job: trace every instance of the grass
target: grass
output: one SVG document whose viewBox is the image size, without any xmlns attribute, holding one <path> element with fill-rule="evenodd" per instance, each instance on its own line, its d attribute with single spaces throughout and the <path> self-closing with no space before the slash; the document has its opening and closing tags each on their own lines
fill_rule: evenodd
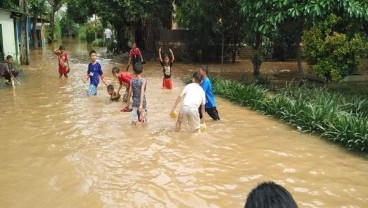
<svg viewBox="0 0 368 208">
<path fill-rule="evenodd" d="M 231 81 L 220 78 L 212 79 L 214 93 L 228 99 L 233 102 L 253 109 L 261 112 L 267 115 L 271 115 L 293 126 L 303 132 L 317 133 L 328 140 L 339 144 L 352 151 L 368 153 L 368 100 L 357 97 L 346 98 L 341 94 L 328 91 L 326 88 L 315 87 L 311 88 L 305 87 L 288 87 L 278 91 L 272 96 L 267 96 L 267 89 L 255 84 L 243 84 L 235 81 Z"/>
</svg>

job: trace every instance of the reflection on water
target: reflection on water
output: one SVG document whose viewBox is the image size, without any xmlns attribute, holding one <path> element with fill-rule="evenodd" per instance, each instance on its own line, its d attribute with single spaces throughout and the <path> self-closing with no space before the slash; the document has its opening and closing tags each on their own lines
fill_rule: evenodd
<svg viewBox="0 0 368 208">
<path fill-rule="evenodd" d="M 97 97 L 86 97 L 87 84 L 82 82 L 88 63 L 88 46 L 72 41 L 65 44 L 70 52 L 73 72 L 68 80 L 59 80 L 57 72 L 57 61 L 52 56 L 51 49 L 33 52 L 31 66 L 23 66 L 25 74 L 21 79 L 22 85 L 15 90 L 0 84 L 0 207 L 201 207 L 242 207 L 248 192 L 261 181 L 273 180 L 287 188 L 293 195 L 300 207 L 368 207 L 368 166 L 367 160 L 346 152 L 335 145 L 331 145 L 316 137 L 301 134 L 273 119 L 232 104 L 225 100 L 218 98 L 218 107 L 222 120 L 217 122 L 208 121 L 207 132 L 196 135 L 188 133 L 173 133 L 175 120 L 170 119 L 169 112 L 183 85 L 179 77 L 195 70 L 195 65 L 174 64 L 174 89 L 170 91 L 161 90 L 161 69 L 159 64 L 152 62 L 145 65 L 144 77 L 148 80 L 147 95 L 150 125 L 144 126 L 131 127 L 130 123 L 130 114 L 120 112 L 123 103 L 109 103 L 106 89 L 100 85 Z M 117 63 L 105 58 L 101 49 L 99 56 L 108 81 L 117 84 L 116 80 L 112 79 L 110 70 Z"/>
</svg>

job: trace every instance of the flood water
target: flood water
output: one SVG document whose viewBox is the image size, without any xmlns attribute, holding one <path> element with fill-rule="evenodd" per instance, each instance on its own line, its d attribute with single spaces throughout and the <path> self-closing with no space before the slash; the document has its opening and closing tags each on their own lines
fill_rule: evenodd
<svg viewBox="0 0 368 208">
<path fill-rule="evenodd" d="M 70 41 L 65 43 L 70 56 L 72 71 L 68 80 L 58 78 L 56 58 L 52 58 L 51 48 L 31 52 L 31 66 L 22 66 L 24 74 L 20 79 L 22 84 L 14 90 L 1 82 L 0 89 L 0 207 L 22 208 L 27 207 L 95 208 L 146 207 L 171 207 L 226 208 L 243 207 L 248 192 L 259 183 L 266 180 L 272 180 L 286 187 L 292 194 L 300 207 L 342 207 L 360 208 L 368 207 L 368 159 L 348 152 L 337 146 L 317 137 L 298 133 L 292 128 L 274 119 L 231 103 L 218 97 L 217 104 L 221 118 L 220 122 L 207 121 L 207 131 L 200 134 L 192 134 L 186 131 L 179 133 L 174 132 L 175 121 L 168 116 L 176 97 L 184 86 L 181 80 L 182 75 L 191 74 L 196 69 L 195 65 L 182 64 L 178 63 L 174 65 L 174 89 L 170 91 L 160 90 L 162 72 L 158 63 L 150 61 L 146 64 L 143 76 L 147 79 L 148 125 L 134 127 L 130 125 L 130 113 L 120 113 L 123 103 L 110 103 L 106 88 L 100 84 L 97 97 L 86 97 L 87 84 L 82 82 L 87 69 L 89 47 L 84 43 Z M 111 76 L 111 68 L 119 64 L 107 58 L 102 48 L 98 55 L 108 82 L 117 83 Z"/>
</svg>

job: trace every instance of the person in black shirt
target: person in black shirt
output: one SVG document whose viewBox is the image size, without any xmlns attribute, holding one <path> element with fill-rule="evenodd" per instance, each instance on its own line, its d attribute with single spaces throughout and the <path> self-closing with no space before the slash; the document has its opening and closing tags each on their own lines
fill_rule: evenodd
<svg viewBox="0 0 368 208">
<path fill-rule="evenodd" d="M 159 60 L 163 68 L 163 75 L 164 75 L 163 79 L 163 83 L 162 85 L 163 89 L 172 89 L 172 83 L 171 79 L 172 71 L 172 66 L 175 59 L 173 51 L 170 49 L 169 48 L 169 52 L 171 56 L 171 60 L 170 61 L 169 54 L 165 54 L 163 60 L 162 57 L 161 53 L 162 51 L 160 47 L 159 49 Z"/>
</svg>

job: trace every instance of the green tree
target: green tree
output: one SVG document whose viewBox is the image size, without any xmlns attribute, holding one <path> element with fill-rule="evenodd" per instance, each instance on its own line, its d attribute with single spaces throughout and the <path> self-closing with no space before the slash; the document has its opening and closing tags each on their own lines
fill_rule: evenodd
<svg viewBox="0 0 368 208">
<path fill-rule="evenodd" d="M 19 1 L 17 0 L 1 0 L 0 3 L 0 8 L 3 8 L 13 10 L 18 10 L 19 8 Z"/>
<path fill-rule="evenodd" d="M 30 14 L 32 17 L 33 26 L 32 35 L 33 48 L 37 48 L 39 44 L 38 42 L 39 42 L 37 35 L 36 24 L 37 26 L 37 21 L 38 17 L 43 18 L 46 14 L 47 16 L 48 9 L 48 5 L 46 1 L 47 0 L 29 0 L 29 6 L 30 6 L 29 10 Z"/>
<path fill-rule="evenodd" d="M 358 70 L 361 65 L 363 60 L 366 56 L 368 48 L 367 39 L 364 40 L 359 33 L 350 33 L 352 34 L 343 33 L 341 28 L 342 19 L 333 14 L 324 20 L 317 23 L 310 29 L 306 31 L 303 36 L 304 53 L 308 62 L 316 74 L 325 78 L 326 82 L 333 81 L 337 82 L 346 76 Z"/>
<path fill-rule="evenodd" d="M 65 2 L 65 0 L 47 0 L 51 7 L 50 18 L 50 38 L 49 42 L 54 42 L 55 40 L 55 14 L 62 6 Z"/>
<path fill-rule="evenodd" d="M 195 0 L 183 0 L 175 2 L 178 4 L 177 17 L 180 27 L 188 29 L 189 34 L 186 40 L 187 45 L 190 50 L 195 51 L 199 61 L 202 60 L 203 55 L 214 49 L 212 47 L 221 45 L 222 38 L 226 46 L 231 47 L 233 63 L 235 62 L 236 52 L 240 44 L 243 40 L 245 32 L 242 25 L 243 19 L 240 14 L 239 5 L 236 0 L 223 0 L 217 1 Z"/>
<path fill-rule="evenodd" d="M 302 78 L 303 72 L 301 62 L 301 55 L 300 44 L 303 31 L 310 21 L 316 18 L 322 18 L 327 16 L 333 12 L 339 12 L 345 16 L 350 17 L 355 17 L 361 19 L 368 19 L 368 1 L 366 0 L 359 1 L 355 0 L 338 0 L 334 1 L 326 0 L 317 0 L 313 1 L 305 0 L 267 0 L 263 1 L 259 0 L 239 0 L 241 7 L 241 11 L 244 15 L 246 19 L 245 24 L 249 25 L 251 32 L 259 35 L 260 36 L 267 36 L 281 24 L 290 19 L 296 22 L 297 27 L 295 29 L 295 38 L 297 49 L 298 65 L 299 77 Z M 261 38 L 256 38 L 255 40 L 256 46 L 260 45 L 258 43 Z M 254 73 L 259 74 L 256 70 L 259 67 L 254 67 L 255 69 Z"/>
</svg>

